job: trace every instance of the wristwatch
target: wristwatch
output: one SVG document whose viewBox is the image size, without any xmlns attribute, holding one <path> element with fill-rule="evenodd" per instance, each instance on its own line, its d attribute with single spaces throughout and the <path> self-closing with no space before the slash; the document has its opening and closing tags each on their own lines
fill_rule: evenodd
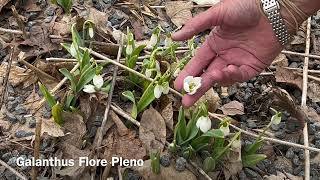
<svg viewBox="0 0 320 180">
<path fill-rule="evenodd" d="M 282 46 L 286 45 L 289 42 L 291 38 L 289 33 L 280 14 L 280 6 L 277 0 L 261 0 L 262 8 L 264 12 L 269 20 L 275 34 Z"/>
</svg>

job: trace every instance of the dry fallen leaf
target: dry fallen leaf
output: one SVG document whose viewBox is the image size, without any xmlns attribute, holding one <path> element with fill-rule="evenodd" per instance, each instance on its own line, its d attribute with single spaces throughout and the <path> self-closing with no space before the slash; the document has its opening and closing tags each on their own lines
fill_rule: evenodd
<svg viewBox="0 0 320 180">
<path fill-rule="evenodd" d="M 285 54 L 280 54 L 273 60 L 272 65 L 276 65 L 282 67 L 287 67 L 288 65 L 288 60 Z"/>
<path fill-rule="evenodd" d="M 127 132 L 129 131 L 127 127 L 126 127 L 122 121 L 114 111 L 111 111 L 110 114 L 110 116 L 112 120 L 115 124 L 117 126 L 117 130 L 120 136 L 123 136 L 129 133 Z"/>
<path fill-rule="evenodd" d="M 174 24 L 178 27 L 179 27 L 185 24 L 188 20 L 192 18 L 192 14 L 191 12 L 192 6 L 192 2 L 180 1 L 167 1 L 165 6 L 166 12 L 169 17 Z"/>
<path fill-rule="evenodd" d="M 313 81 L 309 81 L 308 84 L 308 89 L 307 93 L 309 98 L 314 102 L 320 102 L 320 84 L 317 82 Z"/>
<path fill-rule="evenodd" d="M 230 102 L 226 104 L 225 104 L 220 108 L 218 109 L 221 109 L 224 115 L 243 115 L 244 113 L 244 105 L 241 103 L 237 101 L 232 101 Z"/>
<path fill-rule="evenodd" d="M 161 169 L 159 174 L 156 174 L 152 172 L 151 167 L 151 160 L 147 160 L 146 162 L 145 160 L 143 166 L 139 167 L 139 166 L 132 167 L 133 170 L 143 177 L 143 179 L 154 180 L 173 180 L 171 179 L 178 180 L 187 180 L 185 179 L 191 180 L 195 180 L 197 179 L 195 175 L 188 170 L 187 169 L 181 172 L 176 171 L 175 167 L 172 165 L 168 167 L 165 167 L 161 166 Z"/>
<path fill-rule="evenodd" d="M 78 148 L 81 148 L 82 144 L 82 139 L 83 137 L 86 133 L 86 126 L 81 115 L 75 113 L 69 112 L 63 112 L 62 115 L 62 117 L 64 121 L 63 127 L 66 131 L 71 133 L 64 137 L 63 136 L 63 141 L 72 145 L 73 145 Z"/>
<path fill-rule="evenodd" d="M 236 177 L 236 176 L 242 169 L 243 168 L 241 158 L 241 148 L 234 150 L 229 151 L 229 153 L 223 158 L 224 160 L 223 166 L 223 170 L 225 178 L 225 179 L 229 179 L 232 177 Z"/>
<path fill-rule="evenodd" d="M 173 111 L 172 100 L 167 96 L 161 96 L 160 101 L 160 111 L 161 115 L 164 119 L 167 127 L 171 130 L 173 130 Z"/>
<path fill-rule="evenodd" d="M 13 65 L 12 64 L 10 71 L 9 77 L 9 81 L 11 85 L 16 86 L 25 81 L 29 74 L 26 70 L 17 66 Z M 8 63 L 1 63 L 0 68 L 0 77 L 5 77 L 7 69 Z"/>
<path fill-rule="evenodd" d="M 63 137 L 64 135 L 64 133 L 59 125 L 54 122 L 53 118 L 49 119 L 43 119 L 42 122 L 41 130 L 41 134 L 47 133 L 49 136 L 56 137 Z"/>
<path fill-rule="evenodd" d="M 196 104 L 200 103 L 201 102 L 207 102 L 208 104 L 208 108 L 209 112 L 215 112 L 220 105 L 220 98 L 217 92 L 212 89 L 214 88 L 210 88 L 197 102 Z"/>
<path fill-rule="evenodd" d="M 160 113 L 153 108 L 151 106 L 151 108 L 144 111 L 141 118 L 139 130 L 139 137 L 145 146 L 148 152 L 152 150 L 158 150 L 162 151 L 164 147 L 166 138 L 166 127 L 165 122 L 163 118 Z"/>
<path fill-rule="evenodd" d="M 264 178 L 264 180 L 303 180 L 303 177 L 295 176 L 289 173 L 283 172 L 285 173 L 277 171 L 277 175 L 266 175 L 262 178 Z"/>
</svg>

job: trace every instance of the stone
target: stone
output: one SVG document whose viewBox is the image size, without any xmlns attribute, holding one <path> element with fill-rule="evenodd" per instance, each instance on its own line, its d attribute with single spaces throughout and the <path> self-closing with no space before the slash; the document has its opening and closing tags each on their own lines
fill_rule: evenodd
<svg viewBox="0 0 320 180">
<path fill-rule="evenodd" d="M 295 155 L 292 160 L 292 163 L 297 166 L 301 165 L 302 163 L 300 161 L 299 157 L 296 155 Z"/>
<path fill-rule="evenodd" d="M 165 167 L 169 167 L 171 162 L 170 157 L 170 156 L 166 154 L 166 155 L 161 156 L 160 159 L 160 164 Z"/>
<path fill-rule="evenodd" d="M 255 178 L 262 179 L 262 177 L 256 172 L 248 168 L 245 168 L 244 171 L 247 176 L 247 177 L 251 178 Z"/>
<path fill-rule="evenodd" d="M 6 162 L 12 157 L 12 153 L 10 152 L 6 152 L 8 153 L 5 153 L 1 156 L 2 160 Z"/>
<path fill-rule="evenodd" d="M 23 125 L 24 124 L 26 123 L 26 117 L 25 119 L 24 115 L 16 115 L 17 120 L 18 118 L 19 123 Z"/>
<path fill-rule="evenodd" d="M 297 68 L 298 67 L 298 63 L 297 62 L 293 62 L 288 66 L 291 68 Z"/>
<path fill-rule="evenodd" d="M 180 172 L 185 170 L 187 161 L 186 160 L 185 158 L 181 157 L 180 157 L 176 160 L 176 164 L 175 169 Z"/>
<path fill-rule="evenodd" d="M 286 158 L 284 157 L 278 156 L 274 163 L 274 166 L 277 171 L 284 172 L 282 171 L 292 173 L 292 162 Z"/>
<path fill-rule="evenodd" d="M 315 133 L 314 138 L 316 140 L 320 140 L 320 132 L 319 131 Z"/>
<path fill-rule="evenodd" d="M 19 104 L 15 107 L 14 112 L 15 110 L 15 114 L 19 115 L 24 114 L 28 113 L 27 112 L 26 108 L 21 104 Z"/>
<path fill-rule="evenodd" d="M 315 146 L 316 148 L 320 148 L 320 140 L 316 140 L 315 142 Z"/>
<path fill-rule="evenodd" d="M 294 168 L 293 173 L 294 175 L 298 175 L 303 169 L 305 167 L 301 166 L 296 166 L 298 167 Z"/>
<path fill-rule="evenodd" d="M 276 135 L 274 136 L 278 138 L 281 139 L 285 138 L 286 134 L 284 131 L 277 131 L 274 135 Z"/>
<path fill-rule="evenodd" d="M 316 128 L 315 124 L 309 124 L 308 132 L 310 135 L 314 135 L 316 132 Z"/>
<path fill-rule="evenodd" d="M 16 165 L 17 157 L 11 157 L 8 161 L 7 163 L 9 166 L 16 167 Z"/>
<path fill-rule="evenodd" d="M 36 120 L 33 116 L 28 123 L 28 127 L 31 128 L 35 128 L 36 126 Z"/>
<path fill-rule="evenodd" d="M 287 157 L 285 158 L 292 159 L 293 158 L 295 154 L 292 147 L 290 147 L 287 151 L 285 156 Z"/>
<path fill-rule="evenodd" d="M 257 127 L 256 123 L 252 120 L 248 120 L 247 122 L 247 126 L 250 128 L 256 128 Z"/>
<path fill-rule="evenodd" d="M 270 130 L 277 131 L 280 129 L 279 125 L 273 124 L 272 124 L 270 128 L 272 129 Z"/>
<path fill-rule="evenodd" d="M 16 116 L 9 112 L 6 112 L 6 114 L 5 112 L 6 118 L 9 122 L 13 123 L 17 123 L 18 122 L 18 118 L 17 120 Z"/>
<path fill-rule="evenodd" d="M 32 132 L 27 132 L 23 130 L 18 130 L 20 131 L 16 131 L 15 135 L 17 138 L 21 138 L 31 136 L 35 134 Z"/>
</svg>

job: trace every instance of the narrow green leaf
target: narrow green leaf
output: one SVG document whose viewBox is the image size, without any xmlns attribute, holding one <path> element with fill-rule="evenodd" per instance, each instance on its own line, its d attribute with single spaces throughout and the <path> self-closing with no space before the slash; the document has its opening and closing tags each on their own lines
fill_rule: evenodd
<svg viewBox="0 0 320 180">
<path fill-rule="evenodd" d="M 62 106 L 58 103 L 56 104 L 52 107 L 52 115 L 54 119 L 54 120 L 57 124 L 62 125 L 63 121 L 62 116 L 62 110 L 63 110 Z"/>
<path fill-rule="evenodd" d="M 80 65 L 80 68 L 81 72 L 85 71 L 85 67 L 91 66 L 90 65 L 90 61 L 91 57 L 90 59 L 90 54 L 88 50 L 85 50 L 85 51 L 82 58 Z"/>
<path fill-rule="evenodd" d="M 76 89 L 76 84 L 74 76 L 65 68 L 59 69 L 59 71 L 66 77 L 70 80 L 71 86 L 71 88 L 75 93 Z"/>
<path fill-rule="evenodd" d="M 218 138 L 223 138 L 224 136 L 223 137 L 223 132 L 221 130 L 217 129 L 212 129 L 214 130 L 211 130 L 192 140 L 191 143 L 190 143 L 193 148 L 197 151 L 199 151 L 201 146 L 201 149 L 206 146 L 203 145 L 210 143 L 209 142 L 211 138 L 215 138 L 215 140 L 220 139 Z"/>
<path fill-rule="evenodd" d="M 150 154 L 151 164 L 151 168 L 153 173 L 158 174 L 160 173 L 160 152 L 151 152 Z"/>
<path fill-rule="evenodd" d="M 253 154 L 249 155 L 246 155 L 242 157 L 242 163 L 244 167 L 252 167 L 254 166 L 261 161 L 265 159 L 266 159 L 267 156 L 263 154 Z"/>
<path fill-rule="evenodd" d="M 183 107 L 180 107 L 179 112 L 178 118 L 178 122 L 175 127 L 174 135 L 174 139 L 177 144 L 180 145 L 186 138 L 187 133 L 186 130 L 186 122 L 185 118 L 184 111 Z"/>
<path fill-rule="evenodd" d="M 262 146 L 263 142 L 263 140 L 261 139 L 256 139 L 254 143 L 249 145 L 245 150 L 246 154 L 248 155 L 255 154 L 257 151 Z"/>
<path fill-rule="evenodd" d="M 71 28 L 72 38 L 72 42 L 75 43 L 76 47 L 77 45 L 77 49 L 79 47 L 83 47 L 84 45 L 84 43 L 82 39 L 81 38 L 81 37 L 76 28 L 76 24 L 73 24 Z"/>
<path fill-rule="evenodd" d="M 95 68 L 91 68 L 93 67 L 89 68 L 88 69 L 88 70 L 82 73 L 77 84 L 76 88 L 76 92 L 80 92 L 86 84 L 88 84 L 93 78 L 96 73 L 95 70 Z"/>
<path fill-rule="evenodd" d="M 215 164 L 216 164 L 214 159 L 212 157 L 208 157 L 204 160 L 203 165 L 204 171 L 207 172 L 213 171 L 215 168 Z"/>
<path fill-rule="evenodd" d="M 59 5 L 63 8 L 66 13 L 70 13 L 70 12 L 72 5 L 72 0 L 56 0 Z"/>
<path fill-rule="evenodd" d="M 41 92 L 45 98 L 51 108 L 57 103 L 54 97 L 49 91 L 42 83 L 38 82 L 39 88 Z"/>
<path fill-rule="evenodd" d="M 130 91 L 124 91 L 122 94 L 123 96 L 130 100 L 133 104 L 132 108 L 131 115 L 135 120 L 137 116 L 137 108 L 135 99 L 134 94 Z"/>
<path fill-rule="evenodd" d="M 70 106 L 72 106 L 72 103 L 75 96 L 74 97 L 73 91 L 68 91 L 65 103 L 65 107 L 66 109 L 70 109 Z"/>
<path fill-rule="evenodd" d="M 150 83 L 148 87 L 144 92 L 137 104 L 137 109 L 138 113 L 142 112 L 146 107 L 152 103 L 155 98 L 154 94 L 154 90 L 155 86 L 154 87 L 154 82 Z"/>
<path fill-rule="evenodd" d="M 139 56 L 141 52 L 146 46 L 147 45 L 141 45 L 137 47 L 136 47 L 133 52 L 132 55 L 133 56 Z"/>
</svg>

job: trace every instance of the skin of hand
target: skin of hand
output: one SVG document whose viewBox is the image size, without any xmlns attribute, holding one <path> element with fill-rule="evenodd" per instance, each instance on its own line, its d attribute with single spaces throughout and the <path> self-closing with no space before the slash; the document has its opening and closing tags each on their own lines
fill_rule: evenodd
<svg viewBox="0 0 320 180">
<path fill-rule="evenodd" d="M 180 73 L 174 83 L 175 89 L 182 90 L 185 77 L 190 76 L 202 76 L 202 85 L 194 95 L 185 95 L 182 99 L 182 104 L 186 107 L 190 107 L 210 88 L 216 83 L 226 87 L 236 82 L 243 82 L 248 80 L 257 75 L 270 65 L 274 59 L 281 51 L 283 47 L 278 41 L 269 21 L 260 8 L 260 0 L 223 0 L 223 1 L 198 15 L 187 22 L 181 30 L 171 35 L 172 39 L 176 41 L 186 40 L 207 29 L 212 29 L 211 33 L 207 37 L 205 41 L 197 51 L 195 55 Z"/>
</svg>

